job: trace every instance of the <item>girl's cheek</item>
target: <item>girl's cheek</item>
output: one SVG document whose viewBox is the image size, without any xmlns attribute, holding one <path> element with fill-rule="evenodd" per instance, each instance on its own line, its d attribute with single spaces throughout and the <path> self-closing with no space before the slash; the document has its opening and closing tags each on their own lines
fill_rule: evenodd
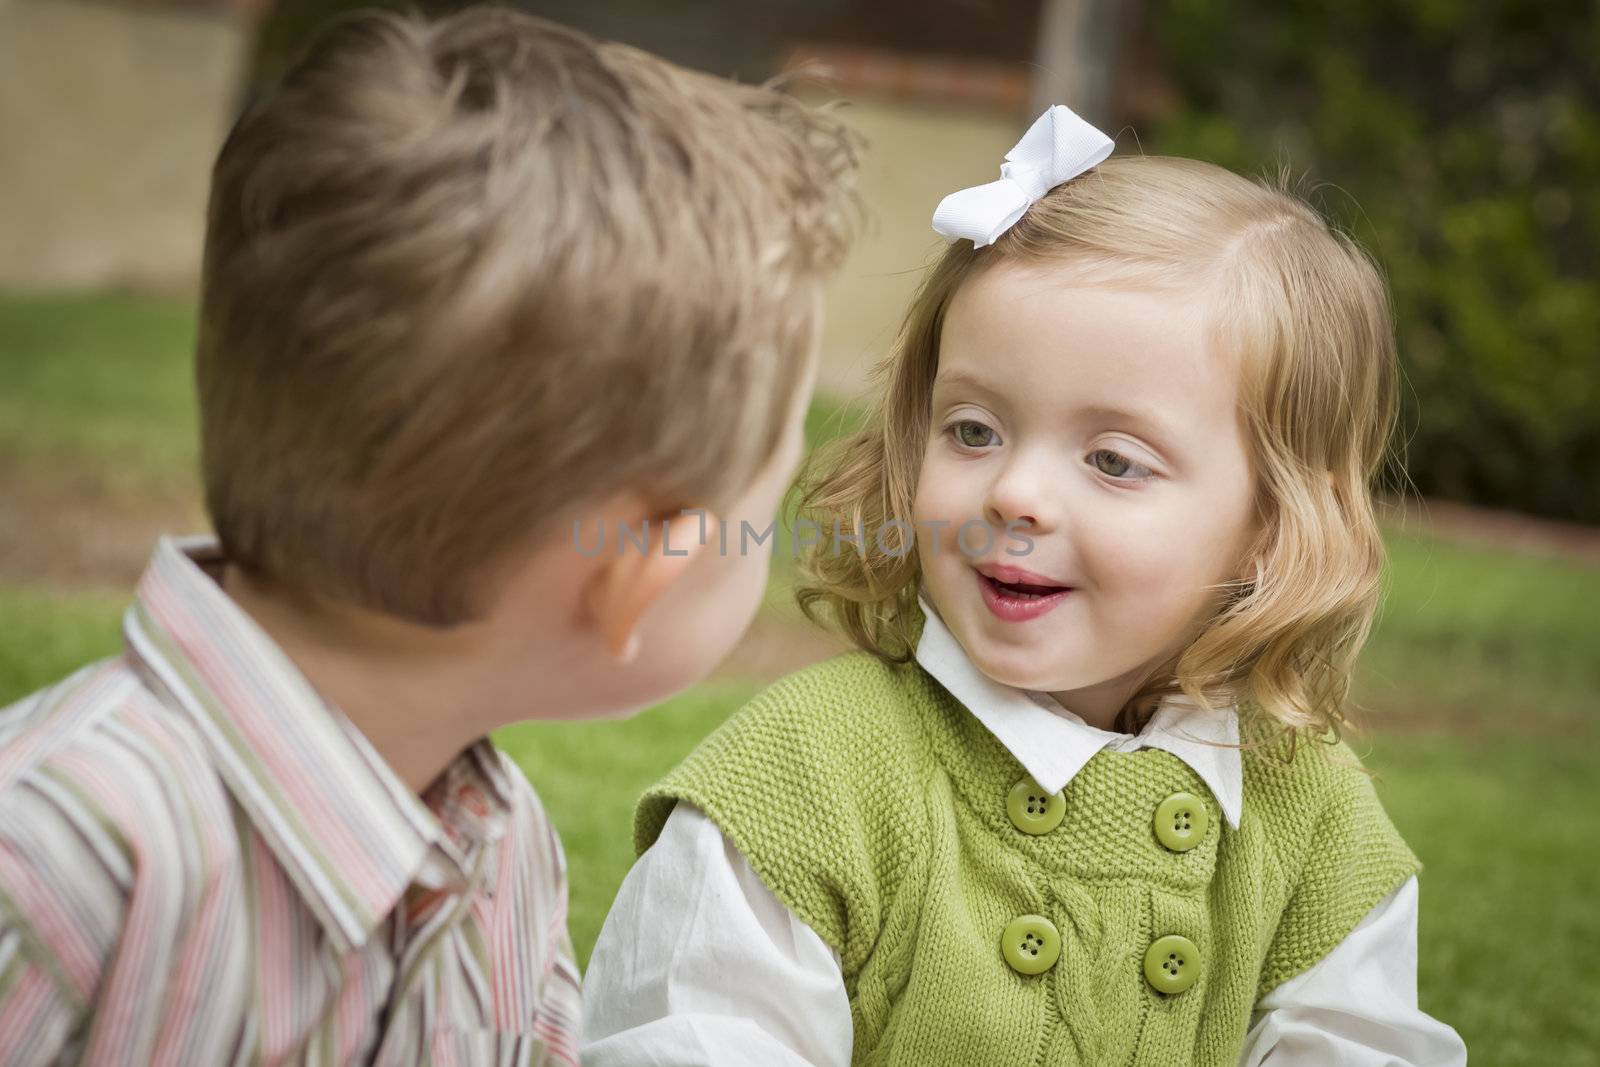
<svg viewBox="0 0 1600 1067">
<path fill-rule="evenodd" d="M 1207 556 L 1192 545 L 1162 537 L 1168 546 L 1168 551 L 1160 551 L 1157 542 L 1129 546 L 1130 554 L 1124 573 L 1125 583 L 1119 587 L 1128 603 L 1142 605 L 1147 623 L 1157 629 L 1176 633 L 1191 626 L 1194 619 L 1205 612 L 1213 594 L 1205 587 L 1212 580 Z"/>
<path fill-rule="evenodd" d="M 943 481 L 938 464 L 930 458 L 925 460 L 919 472 L 918 483 L 912 499 L 913 519 L 917 519 L 931 512 L 937 507 Z"/>
<path fill-rule="evenodd" d="M 1095 570 L 1103 583 L 1139 585 L 1159 581 L 1171 564 L 1174 547 L 1169 540 L 1136 518 L 1114 513 L 1107 508 L 1079 508 L 1076 522 L 1072 523 L 1076 550 L 1083 566 Z"/>
<path fill-rule="evenodd" d="M 1078 545 L 1080 562 L 1099 597 L 1102 609 L 1118 615 L 1126 614 L 1129 622 L 1160 627 L 1175 625 L 1190 614 L 1188 603 L 1195 595 L 1190 588 L 1195 582 L 1184 552 L 1174 550 L 1173 538 L 1153 535 L 1151 530 L 1130 530 L 1115 538 L 1102 535 L 1084 538 Z"/>
<path fill-rule="evenodd" d="M 914 519 L 918 521 L 929 520 L 952 519 L 958 516 L 966 517 L 970 514 L 981 514 L 981 500 L 973 497 L 959 471 L 951 470 L 936 461 L 930 461 L 924 465 L 918 491 L 914 499 Z"/>
</svg>

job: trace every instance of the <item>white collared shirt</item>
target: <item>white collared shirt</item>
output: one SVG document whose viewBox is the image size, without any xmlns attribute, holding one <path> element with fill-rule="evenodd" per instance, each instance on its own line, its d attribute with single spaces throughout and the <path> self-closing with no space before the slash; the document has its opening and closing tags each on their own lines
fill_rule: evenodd
<svg viewBox="0 0 1600 1067">
<path fill-rule="evenodd" d="M 926 621 L 915 654 L 920 665 L 977 717 L 1045 791 L 1058 794 L 1096 754 L 1106 748 L 1124 752 L 1157 747 L 1188 763 L 1212 792 L 1231 828 L 1238 829 L 1242 805 L 1242 767 L 1239 751 L 1237 718 L 1232 714 L 1207 713 L 1182 697 L 1167 697 L 1140 735 L 1127 735 L 1090 726 L 1047 693 L 1022 690 L 1000 684 L 978 670 L 927 599 L 920 601 Z"/>
<path fill-rule="evenodd" d="M 797 1065 L 847 1067 L 852 1053 L 852 1021 L 838 955 L 763 884 L 742 855 L 701 811 L 680 802 L 657 840 L 626 877 L 591 956 L 585 983 L 584 1063 L 589 1067 Z M 1417 881 L 1413 877 L 1375 906 L 1342 943 L 1309 970 L 1285 982 L 1257 1003 L 1239 1067 L 1409 1067 L 1457 1067 L 1466 1062 L 1465 1048 L 1455 1031 L 1419 1010 L 1416 995 Z M 1138 736 L 1096 729 L 1045 694 L 1006 687 L 982 674 L 924 599 L 926 622 L 915 654 L 919 664 L 977 717 L 1046 791 L 1060 792 L 1100 749 L 1161 748 L 1188 764 L 1211 790 L 1229 825 L 1237 829 L 1244 796 L 1236 717 L 1204 712 L 1184 699 L 1168 698 Z"/>
</svg>

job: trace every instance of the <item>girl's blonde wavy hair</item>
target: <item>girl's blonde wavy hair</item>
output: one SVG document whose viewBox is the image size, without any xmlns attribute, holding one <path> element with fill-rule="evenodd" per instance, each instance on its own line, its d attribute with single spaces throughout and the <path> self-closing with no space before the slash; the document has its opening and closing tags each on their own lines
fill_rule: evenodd
<svg viewBox="0 0 1600 1067">
<path fill-rule="evenodd" d="M 1119 730 L 1137 731 L 1165 695 L 1182 692 L 1205 708 L 1229 701 L 1291 729 L 1339 735 L 1354 661 L 1374 621 L 1384 552 L 1369 486 L 1383 461 L 1396 416 L 1397 376 L 1391 310 L 1384 281 L 1370 257 L 1308 204 L 1278 186 L 1253 182 L 1202 161 L 1155 157 L 1117 157 L 1054 189 L 987 249 L 959 240 L 938 260 L 913 301 L 892 350 L 875 370 L 879 398 L 864 428 L 817 453 L 800 483 L 800 512 L 825 529 L 880 531 L 889 520 L 910 516 L 926 441 L 943 317 L 956 290 L 977 273 L 1002 262 L 1060 265 L 1064 283 L 1162 291 L 1203 289 L 1210 296 L 1212 343 L 1239 361 L 1241 417 L 1249 431 L 1259 533 L 1246 558 L 1255 560 L 1254 578 L 1229 585 L 1204 630 L 1177 658 L 1153 672 L 1116 718 Z M 921 570 L 915 546 L 864 537 L 859 551 L 837 552 L 825 542 L 809 545 L 797 598 L 808 618 L 840 627 L 858 646 L 897 663 L 912 656 Z"/>
</svg>

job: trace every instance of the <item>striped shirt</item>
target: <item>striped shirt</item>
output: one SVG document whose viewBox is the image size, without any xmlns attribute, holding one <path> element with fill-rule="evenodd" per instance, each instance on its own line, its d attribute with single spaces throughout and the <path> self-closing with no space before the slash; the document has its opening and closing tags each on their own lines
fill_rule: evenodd
<svg viewBox="0 0 1600 1067">
<path fill-rule="evenodd" d="M 0 1064 L 438 1064 L 578 1064 L 579 980 L 566 928 L 566 871 L 559 840 L 520 769 L 484 739 L 460 754 L 419 799 L 343 715 L 323 701 L 277 646 L 225 595 L 213 576 L 222 559 L 210 543 L 161 541 L 124 619 L 124 651 L 0 711 Z"/>
</svg>

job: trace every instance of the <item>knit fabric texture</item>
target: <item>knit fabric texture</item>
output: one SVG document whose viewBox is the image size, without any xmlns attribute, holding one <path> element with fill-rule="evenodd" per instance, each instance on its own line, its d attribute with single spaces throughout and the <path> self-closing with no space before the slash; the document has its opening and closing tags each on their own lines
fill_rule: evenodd
<svg viewBox="0 0 1600 1067">
<path fill-rule="evenodd" d="M 855 1065 L 1234 1065 L 1238 1060 L 1257 998 L 1322 959 L 1384 897 L 1420 868 L 1377 800 L 1371 781 L 1345 743 L 1271 741 L 1243 752 L 1244 804 L 1240 828 L 1231 829 L 1201 778 L 1165 750 L 1101 751 L 1068 783 L 1061 825 L 1039 837 L 1020 832 L 1007 815 L 1006 796 L 1026 772 L 978 720 L 914 662 L 896 666 L 864 652 L 849 652 L 779 680 L 732 717 L 643 798 L 635 816 L 635 847 L 641 854 L 657 838 L 675 802 L 688 801 L 710 816 L 780 899 L 839 953 L 852 1015 Z M 1061 934 L 1060 960 L 1041 975 L 1020 975 L 1002 957 L 1001 932 L 1013 918 L 1045 916 Z M 1182 993 L 1159 993 L 1145 978 L 1144 957 L 1152 942 L 1170 933 L 1185 936 L 1198 948 L 1199 978 Z M 1180 791 L 1202 798 L 1209 816 L 1205 837 L 1187 852 L 1169 851 L 1156 837 L 1152 817 L 1163 800 Z"/>
</svg>

